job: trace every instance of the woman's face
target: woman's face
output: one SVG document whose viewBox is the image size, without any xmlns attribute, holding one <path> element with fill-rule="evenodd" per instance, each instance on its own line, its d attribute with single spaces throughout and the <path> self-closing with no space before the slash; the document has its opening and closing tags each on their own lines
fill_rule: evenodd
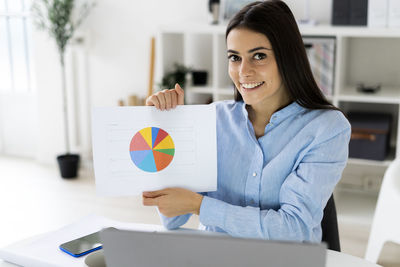
<svg viewBox="0 0 400 267">
<path fill-rule="evenodd" d="M 281 101 L 287 98 L 287 91 L 283 88 L 281 78 L 270 42 L 267 37 L 263 34 L 243 28 L 235 28 L 227 35 L 227 49 L 229 64 L 229 74 L 236 87 L 242 96 L 245 103 L 252 106 L 259 104 L 264 104 L 273 101 Z"/>
</svg>

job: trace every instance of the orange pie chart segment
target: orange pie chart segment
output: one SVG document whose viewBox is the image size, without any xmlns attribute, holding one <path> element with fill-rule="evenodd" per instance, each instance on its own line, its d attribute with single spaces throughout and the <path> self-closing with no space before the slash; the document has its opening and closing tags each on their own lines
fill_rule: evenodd
<svg viewBox="0 0 400 267">
<path fill-rule="evenodd" d="M 153 153 L 156 165 L 157 171 L 163 170 L 165 168 L 169 165 L 173 158 L 173 155 L 165 154 L 165 153 L 154 150 L 153 149 Z"/>
</svg>

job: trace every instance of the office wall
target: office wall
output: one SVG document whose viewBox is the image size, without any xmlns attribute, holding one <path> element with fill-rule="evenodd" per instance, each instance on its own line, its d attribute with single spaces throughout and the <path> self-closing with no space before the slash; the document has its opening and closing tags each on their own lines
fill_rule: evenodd
<svg viewBox="0 0 400 267">
<path fill-rule="evenodd" d="M 87 50 L 87 88 L 82 88 L 78 90 L 87 90 L 91 101 L 87 101 L 87 105 L 96 106 L 115 106 L 118 100 L 132 94 L 145 96 L 147 89 L 149 70 L 150 37 L 156 35 L 159 25 L 170 24 L 188 21 L 196 21 L 207 24 L 211 19 L 207 6 L 208 0 L 149 0 L 143 1 L 121 0 L 97 0 L 97 5 L 79 31 L 87 37 L 84 45 Z M 34 31 L 34 56 L 37 80 L 38 102 L 38 121 L 39 129 L 38 140 L 37 159 L 42 162 L 53 163 L 57 154 L 64 152 L 60 76 L 60 72 L 56 50 L 53 41 L 49 39 L 45 33 Z M 330 19 L 331 0 L 310 0 L 310 15 L 323 23 L 328 23 Z M 305 0 L 286 0 L 297 18 L 303 18 Z M 78 152 L 90 153 L 89 147 L 75 147 Z M 83 144 L 90 147 L 90 142 L 86 140 Z M 84 111 L 91 107 L 83 107 Z"/>
<path fill-rule="evenodd" d="M 0 136 L 0 151 L 1 151 L 8 155 L 24 157 L 29 157 L 27 158 L 35 157 L 36 153 L 36 143 L 34 142 L 37 138 L 37 116 L 36 95 L 29 93 L 16 93 L 0 93 L 0 119 L 1 123 Z"/>
<path fill-rule="evenodd" d="M 151 36 L 156 34 L 158 27 L 163 24 L 169 24 L 184 21 L 197 21 L 206 23 L 211 19 L 207 9 L 207 0 L 194 0 L 188 1 L 178 0 L 118 1 L 104 0 L 99 2 L 98 6 L 85 26 L 90 33 L 90 71 L 93 102 L 94 105 L 113 105 L 117 103 L 118 99 L 134 93 L 144 96 L 147 90 L 149 61 L 149 48 Z M 331 0 L 310 0 L 310 11 L 316 19 L 326 23 L 330 20 L 330 8 L 329 10 Z M 303 15 L 303 0 L 286 1 L 300 19 Z"/>
</svg>

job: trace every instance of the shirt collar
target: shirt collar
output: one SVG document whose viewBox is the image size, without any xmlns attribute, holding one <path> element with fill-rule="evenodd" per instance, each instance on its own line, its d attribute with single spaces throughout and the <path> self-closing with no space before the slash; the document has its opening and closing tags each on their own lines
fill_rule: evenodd
<svg viewBox="0 0 400 267">
<path fill-rule="evenodd" d="M 271 116 L 270 122 L 276 124 L 280 123 L 282 121 L 288 117 L 292 115 L 300 112 L 306 109 L 301 106 L 295 101 L 293 102 L 287 106 L 276 112 Z M 248 113 L 244 101 L 241 101 L 242 107 L 242 112 L 246 119 L 248 119 Z"/>
</svg>

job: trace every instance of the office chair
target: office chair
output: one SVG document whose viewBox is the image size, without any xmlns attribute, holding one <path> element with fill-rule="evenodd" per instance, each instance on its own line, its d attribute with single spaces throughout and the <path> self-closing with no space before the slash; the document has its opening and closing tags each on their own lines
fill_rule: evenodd
<svg viewBox="0 0 400 267">
<path fill-rule="evenodd" d="M 389 241 L 400 244 L 400 215 L 399 211 L 400 197 L 400 159 L 395 159 L 389 166 L 385 172 L 378 198 L 370 233 L 366 252 L 365 259 L 374 263 L 378 261 L 382 249 L 385 243 Z"/>
<path fill-rule="evenodd" d="M 335 204 L 334 199 L 332 194 L 326 205 L 324 209 L 324 213 L 323 218 L 321 222 L 322 232 L 322 241 L 326 243 L 327 243 L 328 249 L 334 250 L 340 252 L 340 244 L 338 228 L 337 216 Z"/>
</svg>

